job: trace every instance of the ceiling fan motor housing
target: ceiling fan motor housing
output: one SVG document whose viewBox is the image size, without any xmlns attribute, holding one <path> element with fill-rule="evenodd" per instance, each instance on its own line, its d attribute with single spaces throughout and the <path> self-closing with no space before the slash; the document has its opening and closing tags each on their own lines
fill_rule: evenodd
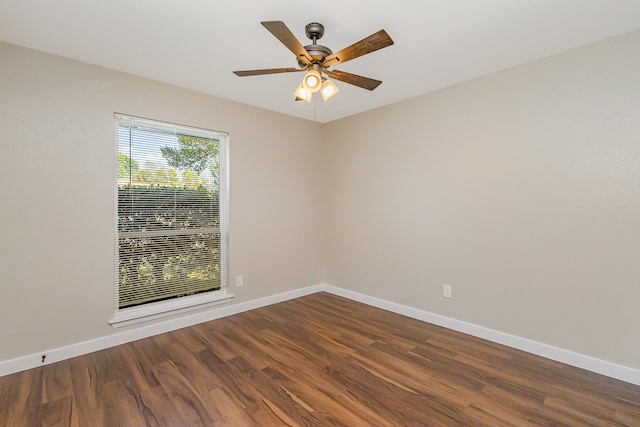
<svg viewBox="0 0 640 427">
<path fill-rule="evenodd" d="M 316 44 L 304 46 L 305 49 L 309 54 L 312 58 L 314 63 L 321 63 L 324 59 L 326 57 L 332 54 L 332 51 L 328 47 Z"/>
</svg>

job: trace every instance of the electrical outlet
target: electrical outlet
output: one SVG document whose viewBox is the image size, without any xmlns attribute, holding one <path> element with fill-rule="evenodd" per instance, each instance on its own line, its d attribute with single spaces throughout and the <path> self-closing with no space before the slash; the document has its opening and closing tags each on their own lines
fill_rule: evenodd
<svg viewBox="0 0 640 427">
<path fill-rule="evenodd" d="M 243 280 L 243 275 L 237 275 L 236 278 L 236 287 L 242 287 L 244 285 Z"/>
<path fill-rule="evenodd" d="M 452 298 L 452 289 L 451 285 L 445 284 L 443 284 L 443 297 L 450 298 Z"/>
</svg>

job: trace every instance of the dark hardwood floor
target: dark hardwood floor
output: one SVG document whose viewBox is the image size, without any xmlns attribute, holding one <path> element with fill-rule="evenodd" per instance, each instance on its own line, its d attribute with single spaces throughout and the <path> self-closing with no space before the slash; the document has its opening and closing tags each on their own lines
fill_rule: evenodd
<svg viewBox="0 0 640 427">
<path fill-rule="evenodd" d="M 328 294 L 319 293 L 15 374 L 0 377 L 0 426 L 273 426 L 388 426 L 617 425 L 640 426 L 640 387 L 612 379 Z"/>
</svg>

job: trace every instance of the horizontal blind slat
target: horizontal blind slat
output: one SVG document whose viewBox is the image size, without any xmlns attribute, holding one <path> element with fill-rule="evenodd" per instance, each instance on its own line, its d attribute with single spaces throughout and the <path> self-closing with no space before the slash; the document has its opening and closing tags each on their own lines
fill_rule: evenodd
<svg viewBox="0 0 640 427">
<path fill-rule="evenodd" d="M 169 236 L 194 235 L 214 233 L 219 233 L 221 228 L 199 228 L 197 229 L 166 230 L 148 231 L 133 232 L 125 231 L 121 232 L 119 235 L 120 238 L 131 238 L 146 237 Z"/>
</svg>

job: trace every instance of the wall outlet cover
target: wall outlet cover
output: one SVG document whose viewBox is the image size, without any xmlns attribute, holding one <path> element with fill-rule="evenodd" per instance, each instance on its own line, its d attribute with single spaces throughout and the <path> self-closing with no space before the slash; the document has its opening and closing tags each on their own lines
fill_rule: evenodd
<svg viewBox="0 0 640 427">
<path fill-rule="evenodd" d="M 443 296 L 447 298 L 452 298 L 452 289 L 451 285 L 445 284 L 443 284 Z"/>
</svg>

